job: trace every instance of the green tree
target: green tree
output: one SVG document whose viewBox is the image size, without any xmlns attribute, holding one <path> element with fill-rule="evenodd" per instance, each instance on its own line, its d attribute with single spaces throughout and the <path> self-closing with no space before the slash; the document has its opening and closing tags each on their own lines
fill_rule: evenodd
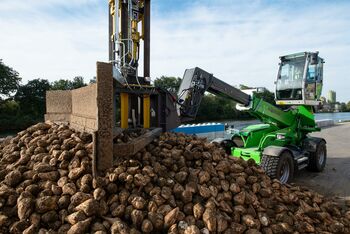
<svg viewBox="0 0 350 234">
<path fill-rule="evenodd" d="M 208 94 L 204 96 L 202 100 L 197 114 L 196 121 L 215 121 L 229 119 L 242 119 L 253 118 L 246 112 L 242 112 L 236 109 L 236 102 L 227 98 L 213 95 L 212 94 Z"/>
<path fill-rule="evenodd" d="M 347 110 L 347 104 L 343 102 L 341 103 L 340 104 L 340 111 L 342 112 L 346 112 Z"/>
<path fill-rule="evenodd" d="M 6 100 L 0 104 L 0 112 L 2 115 L 11 116 L 15 116 L 18 112 L 19 108 L 19 104 L 15 101 L 10 99 L 8 99 Z"/>
<path fill-rule="evenodd" d="M 346 104 L 346 111 L 349 112 L 350 110 L 350 102 L 349 100 Z"/>
<path fill-rule="evenodd" d="M 97 79 L 95 75 L 91 80 L 90 78 L 89 84 L 92 84 L 97 82 L 96 79 Z"/>
<path fill-rule="evenodd" d="M 159 87 L 166 89 L 171 92 L 176 93 L 179 88 L 182 79 L 177 77 L 178 78 L 174 77 L 161 76 L 160 78 L 156 78 L 154 82 L 154 86 Z"/>
<path fill-rule="evenodd" d="M 51 90 L 70 90 L 71 88 L 70 82 L 69 80 L 59 79 L 61 80 L 57 80 L 53 82 L 52 82 L 51 86 Z"/>
<path fill-rule="evenodd" d="M 17 90 L 20 84 L 21 80 L 17 71 L 16 71 L 10 67 L 4 64 L 0 58 L 0 95 L 6 96 L 9 97 Z"/>
<path fill-rule="evenodd" d="M 72 81 L 70 81 L 72 80 L 62 79 L 52 82 L 51 86 L 51 90 L 70 90 L 75 89 L 86 86 L 87 85 L 84 81 L 83 77 L 79 76 L 75 76 Z"/>
<path fill-rule="evenodd" d="M 15 96 L 15 101 L 19 103 L 20 111 L 21 114 L 25 114 L 32 115 L 34 119 L 40 117 L 42 118 L 45 112 L 45 107 L 46 91 L 51 88 L 49 81 L 45 79 L 35 79 L 30 81 L 25 85 L 20 86 Z"/>
<path fill-rule="evenodd" d="M 270 104 L 276 105 L 275 101 L 275 97 L 274 93 L 270 92 L 270 91 L 266 89 L 261 93 L 256 93 L 256 97 L 258 97 L 262 99 L 267 102 L 272 103 Z"/>
<path fill-rule="evenodd" d="M 84 78 L 81 76 L 77 76 L 73 78 L 73 81 L 71 81 L 71 89 L 75 89 L 83 87 L 87 85 L 84 81 Z"/>
<path fill-rule="evenodd" d="M 211 94 L 209 94 L 204 96 L 199 107 L 196 118 L 196 121 L 208 121 L 213 120 L 214 116 L 219 117 L 220 115 L 221 114 L 217 113 L 215 102 L 215 96 Z"/>
</svg>

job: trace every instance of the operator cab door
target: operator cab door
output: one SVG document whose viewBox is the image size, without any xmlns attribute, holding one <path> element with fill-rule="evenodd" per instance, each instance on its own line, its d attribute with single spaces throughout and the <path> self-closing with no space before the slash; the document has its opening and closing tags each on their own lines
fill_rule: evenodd
<svg viewBox="0 0 350 234">
<path fill-rule="evenodd" d="M 303 101 L 303 85 L 305 65 L 306 60 L 304 55 L 296 58 L 285 58 L 280 64 L 279 73 L 278 78 L 276 84 L 276 100 L 279 100 L 288 104 L 295 104 L 291 102 L 298 101 Z"/>
<path fill-rule="evenodd" d="M 321 59 L 317 61 L 312 61 L 312 57 L 307 68 L 305 87 L 305 99 L 308 100 L 320 100 L 321 96 L 322 87 L 323 81 L 323 73 L 322 75 L 323 69 L 323 63 Z"/>
</svg>

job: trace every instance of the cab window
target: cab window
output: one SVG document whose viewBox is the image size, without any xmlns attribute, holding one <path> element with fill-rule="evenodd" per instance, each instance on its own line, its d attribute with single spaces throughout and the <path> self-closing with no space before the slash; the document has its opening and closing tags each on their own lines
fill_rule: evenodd
<svg viewBox="0 0 350 234">
<path fill-rule="evenodd" d="M 316 65 L 309 65 L 308 68 L 307 75 L 306 79 L 307 77 L 307 82 L 309 83 L 316 82 L 317 74 L 316 75 L 317 67 Z"/>
</svg>

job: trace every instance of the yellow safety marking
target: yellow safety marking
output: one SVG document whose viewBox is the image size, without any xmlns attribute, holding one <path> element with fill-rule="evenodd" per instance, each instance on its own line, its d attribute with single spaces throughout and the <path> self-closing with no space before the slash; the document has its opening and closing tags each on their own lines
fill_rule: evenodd
<svg viewBox="0 0 350 234">
<path fill-rule="evenodd" d="M 150 128 L 150 95 L 146 94 L 143 97 L 143 116 L 144 128 Z"/>
<path fill-rule="evenodd" d="M 121 114 L 121 128 L 125 129 L 128 128 L 128 114 L 129 106 L 128 108 L 129 101 L 128 94 L 126 93 L 122 93 L 120 94 L 121 100 L 121 110 L 120 108 Z"/>
</svg>

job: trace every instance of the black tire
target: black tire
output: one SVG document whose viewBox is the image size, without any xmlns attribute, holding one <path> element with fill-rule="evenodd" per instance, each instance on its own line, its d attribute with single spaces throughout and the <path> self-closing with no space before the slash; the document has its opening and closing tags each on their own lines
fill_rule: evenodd
<svg viewBox="0 0 350 234">
<path fill-rule="evenodd" d="M 324 170 L 326 164 L 327 156 L 327 150 L 325 141 L 320 141 L 318 144 L 315 152 L 310 153 L 309 163 L 307 167 L 308 170 L 315 172 L 320 172 Z"/>
<path fill-rule="evenodd" d="M 290 182 L 293 178 L 294 172 L 294 164 L 292 156 L 288 151 L 283 151 L 280 156 L 276 157 L 276 156 L 263 155 L 261 161 L 261 166 L 265 171 L 268 176 L 273 179 L 277 179 L 281 181 L 281 183 L 286 183 Z"/>
<path fill-rule="evenodd" d="M 232 140 L 226 139 L 220 142 L 220 146 L 225 149 L 226 153 L 229 155 L 231 155 L 232 151 L 231 153 L 231 148 L 234 147 L 236 147 L 236 145 Z"/>
</svg>

